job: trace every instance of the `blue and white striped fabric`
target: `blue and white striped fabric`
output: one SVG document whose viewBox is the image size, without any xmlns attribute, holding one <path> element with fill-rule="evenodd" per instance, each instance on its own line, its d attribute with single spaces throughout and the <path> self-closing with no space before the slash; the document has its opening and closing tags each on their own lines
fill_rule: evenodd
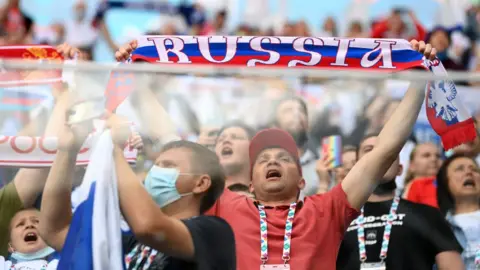
<svg viewBox="0 0 480 270">
<path fill-rule="evenodd" d="M 75 208 L 69 231 L 62 251 L 58 269 L 83 270 L 124 269 L 124 264 L 122 248 L 120 208 L 118 198 L 117 183 L 112 153 L 113 147 L 110 131 L 105 131 L 94 144 L 90 162 L 83 181 L 75 193 L 79 203 Z"/>
</svg>

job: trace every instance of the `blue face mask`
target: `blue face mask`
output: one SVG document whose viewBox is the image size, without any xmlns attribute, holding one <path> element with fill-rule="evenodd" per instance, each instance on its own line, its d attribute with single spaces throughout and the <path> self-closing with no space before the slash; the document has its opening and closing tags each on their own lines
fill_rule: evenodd
<svg viewBox="0 0 480 270">
<path fill-rule="evenodd" d="M 178 170 L 173 168 L 164 168 L 156 166 L 153 166 L 150 170 L 145 180 L 144 184 L 146 189 L 160 207 L 164 207 L 178 200 L 182 197 L 187 196 L 193 194 L 192 192 L 181 194 L 177 191 L 176 184 L 179 174 L 180 174 Z"/>
<path fill-rule="evenodd" d="M 54 249 L 50 247 L 46 247 L 42 249 L 33 253 L 28 253 L 14 252 L 11 254 L 11 258 L 17 262 L 23 262 L 35 260 L 42 259 L 46 258 L 54 252 Z"/>
</svg>

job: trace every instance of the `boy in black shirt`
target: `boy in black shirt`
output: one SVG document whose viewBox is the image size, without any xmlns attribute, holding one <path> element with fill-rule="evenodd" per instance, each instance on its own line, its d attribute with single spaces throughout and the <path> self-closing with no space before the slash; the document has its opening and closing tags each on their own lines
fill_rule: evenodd
<svg viewBox="0 0 480 270">
<path fill-rule="evenodd" d="M 337 260 L 337 269 L 344 270 L 372 269 L 379 270 L 409 270 L 413 269 L 420 270 L 431 270 L 435 264 L 441 269 L 464 269 L 460 254 L 462 250 L 446 221 L 438 210 L 428 206 L 407 201 L 395 196 L 395 176 L 400 174 L 402 169 L 397 158 L 384 176 L 385 182 L 378 186 L 363 208 L 361 216 L 351 223 L 342 242 Z M 377 136 L 368 136 L 360 143 L 358 157 L 360 157 L 373 149 Z"/>
</svg>

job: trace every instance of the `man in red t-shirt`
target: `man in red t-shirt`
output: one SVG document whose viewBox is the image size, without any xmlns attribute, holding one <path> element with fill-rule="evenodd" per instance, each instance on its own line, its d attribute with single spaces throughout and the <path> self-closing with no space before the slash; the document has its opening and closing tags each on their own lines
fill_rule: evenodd
<svg viewBox="0 0 480 270">
<path fill-rule="evenodd" d="M 269 129 L 260 131 L 250 142 L 249 151 L 252 181 L 251 192 L 255 194 L 256 201 L 226 190 L 208 214 L 224 218 L 232 227 L 235 234 L 238 270 L 249 270 L 258 269 L 264 263 L 266 268 L 260 269 L 335 269 L 338 250 L 346 229 L 359 213 L 360 209 L 379 183 L 377 179 L 381 179 L 398 155 L 405 141 L 409 137 L 425 96 L 425 83 L 412 83 L 403 100 L 380 133 L 377 146 L 355 164 L 342 183 L 326 193 L 303 198 L 299 198 L 300 190 L 305 186 L 295 141 L 288 133 L 279 129 Z M 436 53 L 434 49 L 422 42 L 412 41 L 412 47 L 423 53 L 428 58 L 433 59 Z"/>
</svg>

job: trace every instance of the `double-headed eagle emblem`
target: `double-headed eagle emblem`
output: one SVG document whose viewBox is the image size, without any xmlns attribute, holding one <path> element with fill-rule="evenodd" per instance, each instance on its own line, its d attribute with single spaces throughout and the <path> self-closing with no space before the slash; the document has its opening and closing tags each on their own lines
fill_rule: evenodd
<svg viewBox="0 0 480 270">
<path fill-rule="evenodd" d="M 430 83 L 428 94 L 428 107 L 435 109 L 435 115 L 437 118 L 440 117 L 448 123 L 454 123 L 458 122 L 458 115 L 457 113 L 458 109 L 454 106 L 453 102 L 457 95 L 457 89 L 452 81 L 436 81 Z"/>
</svg>

